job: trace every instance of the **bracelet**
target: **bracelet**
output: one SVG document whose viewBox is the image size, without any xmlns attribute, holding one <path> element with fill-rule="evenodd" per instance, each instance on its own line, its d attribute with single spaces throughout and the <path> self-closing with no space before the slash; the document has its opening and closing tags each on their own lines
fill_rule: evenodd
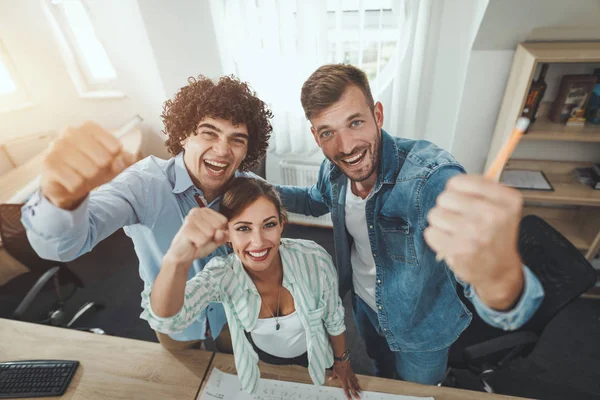
<svg viewBox="0 0 600 400">
<path fill-rule="evenodd" d="M 350 355 L 349 350 L 347 350 L 339 357 L 335 357 L 334 355 L 334 361 L 343 362 L 351 361 L 350 360 Z"/>
</svg>

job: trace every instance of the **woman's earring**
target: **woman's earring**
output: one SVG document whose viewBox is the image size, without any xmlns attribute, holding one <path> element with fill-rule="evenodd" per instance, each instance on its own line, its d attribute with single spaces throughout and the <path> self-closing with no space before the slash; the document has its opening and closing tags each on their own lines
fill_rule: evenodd
<svg viewBox="0 0 600 400">
<path fill-rule="evenodd" d="M 233 248 L 232 247 L 231 242 L 226 242 L 226 246 L 228 251 L 228 253 L 232 253 L 233 252 Z"/>
</svg>

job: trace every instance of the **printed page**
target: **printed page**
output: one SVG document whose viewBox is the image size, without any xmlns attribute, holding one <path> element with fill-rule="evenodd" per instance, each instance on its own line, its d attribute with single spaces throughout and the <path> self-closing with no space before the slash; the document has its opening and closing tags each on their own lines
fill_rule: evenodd
<svg viewBox="0 0 600 400">
<path fill-rule="evenodd" d="M 237 375 L 225 373 L 216 368 L 213 368 L 208 382 L 204 389 L 200 394 L 198 400 L 282 400 L 286 399 L 295 400 L 347 400 L 341 388 L 320 386 L 266 379 L 261 379 L 257 393 L 255 397 L 245 392 L 241 387 Z M 362 392 L 362 399 L 367 400 L 434 400 L 433 397 L 416 397 L 400 395 L 396 395 L 373 392 Z"/>
</svg>

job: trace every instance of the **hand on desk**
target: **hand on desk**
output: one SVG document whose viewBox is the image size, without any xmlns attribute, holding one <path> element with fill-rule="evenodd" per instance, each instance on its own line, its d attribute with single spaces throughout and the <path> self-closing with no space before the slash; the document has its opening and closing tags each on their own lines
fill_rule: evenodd
<svg viewBox="0 0 600 400">
<path fill-rule="evenodd" d="M 424 233 L 425 239 L 429 245 L 438 255 L 442 256 L 458 278 L 474 287 L 478 295 L 489 307 L 500 310 L 509 309 L 520 297 L 524 280 L 521 261 L 518 251 L 518 235 L 523 203 L 521 194 L 516 190 L 505 187 L 482 176 L 460 175 L 449 180 L 444 191 L 438 196 L 436 206 L 431 209 L 427 217 L 429 224 Z"/>
<path fill-rule="evenodd" d="M 74 209 L 85 199 L 89 192 L 101 185 L 110 181 L 117 175 L 136 161 L 136 156 L 123 150 L 121 141 L 95 123 L 87 122 L 79 127 L 66 129 L 50 146 L 44 158 L 41 179 L 41 193 L 53 204 L 64 209 Z"/>
<path fill-rule="evenodd" d="M 359 384 L 358 379 L 355 375 L 349 361 L 335 361 L 333 367 L 333 371 L 332 375 L 329 379 L 329 381 L 335 380 L 336 378 L 340 380 L 341 385 L 345 393 L 346 397 L 350 400 L 353 398 L 360 399 L 360 393 L 362 390 Z"/>
</svg>

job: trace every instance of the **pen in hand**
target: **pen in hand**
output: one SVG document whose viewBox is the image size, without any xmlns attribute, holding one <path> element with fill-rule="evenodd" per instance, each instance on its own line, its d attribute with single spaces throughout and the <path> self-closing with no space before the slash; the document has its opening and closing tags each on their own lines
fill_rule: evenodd
<svg viewBox="0 0 600 400">
<path fill-rule="evenodd" d="M 530 124 L 530 119 L 521 116 L 517 121 L 515 126 L 507 142 L 503 146 L 490 166 L 484 174 L 485 177 L 491 180 L 498 181 L 505 165 L 514 151 L 520 140 Z M 441 262 L 446 257 L 442 254 L 438 253 L 436 256 L 436 261 Z"/>
</svg>

